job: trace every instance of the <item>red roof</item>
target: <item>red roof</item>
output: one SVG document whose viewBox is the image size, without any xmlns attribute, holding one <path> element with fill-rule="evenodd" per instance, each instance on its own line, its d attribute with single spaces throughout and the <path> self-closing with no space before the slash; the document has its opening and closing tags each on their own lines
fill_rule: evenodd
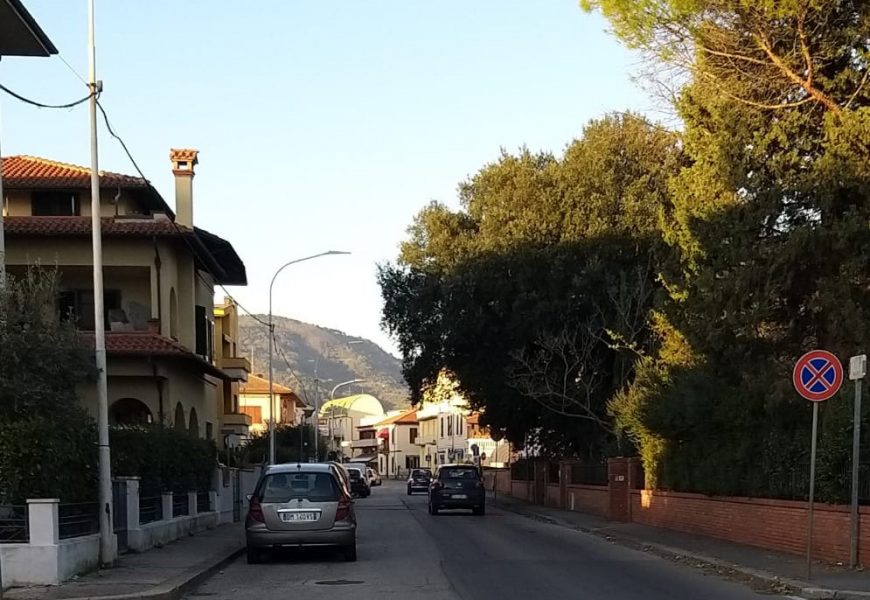
<svg viewBox="0 0 870 600">
<path fill-rule="evenodd" d="M 90 167 L 84 167 L 32 156 L 10 156 L 2 158 L 2 174 L 4 186 L 11 189 L 18 188 L 90 188 L 91 172 Z M 142 178 L 112 172 L 100 171 L 100 178 L 101 187 L 149 188 L 149 182 Z"/>
<path fill-rule="evenodd" d="M 176 341 L 153 332 L 106 332 L 105 337 L 106 350 L 108 355 L 119 356 L 157 356 L 174 357 L 194 361 L 205 371 L 215 376 L 222 378 L 226 377 L 220 370 Z M 93 333 L 81 332 L 80 336 L 91 349 L 94 344 Z"/>
<path fill-rule="evenodd" d="M 269 391 L 269 384 L 268 379 L 255 375 L 249 375 L 247 382 L 241 384 L 239 391 L 240 394 L 263 394 L 268 395 Z M 284 395 L 293 393 L 292 390 L 278 383 L 273 381 L 272 389 L 274 394 L 279 394 Z"/>
<path fill-rule="evenodd" d="M 73 236 L 90 236 L 92 231 L 92 222 L 90 216 L 6 216 L 3 229 L 7 235 Z M 192 233 L 190 229 L 175 223 L 167 217 L 154 218 L 141 216 L 136 218 L 110 217 L 101 219 L 102 234 L 106 236 L 174 236 Z"/>
<path fill-rule="evenodd" d="M 417 408 L 412 408 L 388 418 L 382 421 L 378 422 L 375 426 L 379 427 L 392 424 L 414 424 L 418 423 L 417 414 Z"/>
</svg>

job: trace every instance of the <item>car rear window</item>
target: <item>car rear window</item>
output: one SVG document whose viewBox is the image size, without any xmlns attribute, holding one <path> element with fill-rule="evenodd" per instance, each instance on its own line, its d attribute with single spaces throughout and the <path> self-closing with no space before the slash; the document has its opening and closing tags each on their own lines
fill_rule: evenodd
<svg viewBox="0 0 870 600">
<path fill-rule="evenodd" d="M 475 468 L 447 468 L 445 469 L 441 469 L 439 477 L 443 480 L 469 480 L 478 479 L 478 474 Z"/>
<path fill-rule="evenodd" d="M 332 475 L 327 473 L 295 472 L 269 474 L 262 480 L 258 489 L 257 495 L 263 503 L 281 503 L 296 499 L 307 499 L 314 502 L 338 501 L 339 497 L 339 489 Z"/>
<path fill-rule="evenodd" d="M 362 475 L 360 471 L 356 469 L 349 469 L 350 478 L 353 480 L 361 479 Z"/>
</svg>

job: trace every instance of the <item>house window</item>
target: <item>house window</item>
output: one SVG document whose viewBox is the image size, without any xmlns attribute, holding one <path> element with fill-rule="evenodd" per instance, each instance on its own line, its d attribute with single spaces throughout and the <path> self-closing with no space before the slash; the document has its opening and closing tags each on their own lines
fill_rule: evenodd
<svg viewBox="0 0 870 600">
<path fill-rule="evenodd" d="M 195 310 L 196 336 L 196 353 L 211 362 L 213 358 L 213 346 L 214 324 L 208 317 L 208 313 L 205 307 L 196 305 Z"/>
<path fill-rule="evenodd" d="M 92 290 L 73 290 L 62 292 L 59 299 L 59 306 L 62 317 L 73 319 L 79 329 L 86 331 L 94 331 L 94 296 Z M 110 321 L 110 314 L 121 312 L 121 294 L 119 290 L 104 290 L 104 326 L 108 329 Z"/>
<path fill-rule="evenodd" d="M 410 428 L 409 435 L 409 443 L 412 444 L 416 443 L 416 440 L 418 436 L 418 431 L 416 427 L 412 427 L 414 428 Z"/>
<path fill-rule="evenodd" d="M 214 435 L 213 430 L 213 425 L 211 422 L 207 422 L 206 425 L 206 439 L 208 440 L 212 440 Z"/>
<path fill-rule="evenodd" d="M 252 424 L 263 424 L 262 412 L 262 408 L 258 406 L 245 406 L 241 408 L 241 412 L 250 416 L 252 420 Z"/>
<path fill-rule="evenodd" d="M 440 427 L 440 436 L 441 438 L 445 437 L 444 426 L 444 419 L 443 417 L 439 417 Z"/>
<path fill-rule="evenodd" d="M 449 436 L 453 436 L 454 424 L 454 420 L 452 415 L 451 414 L 448 418 L 447 431 L 447 435 Z"/>
<path fill-rule="evenodd" d="M 78 216 L 80 212 L 79 200 L 77 194 L 70 192 L 62 192 L 52 191 L 50 192 L 33 192 L 31 195 L 31 214 L 34 216 Z"/>
<path fill-rule="evenodd" d="M 375 439 L 376 432 L 373 430 L 368 430 L 366 431 L 361 431 L 359 435 L 359 439 L 362 440 L 368 440 Z"/>
</svg>

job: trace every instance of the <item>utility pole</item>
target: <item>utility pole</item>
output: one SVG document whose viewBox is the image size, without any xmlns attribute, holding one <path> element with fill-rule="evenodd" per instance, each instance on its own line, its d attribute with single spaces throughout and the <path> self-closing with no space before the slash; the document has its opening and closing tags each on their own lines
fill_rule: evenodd
<svg viewBox="0 0 870 600">
<path fill-rule="evenodd" d="M 94 312 L 95 323 L 94 336 L 97 375 L 97 404 L 99 492 L 99 506 L 100 561 L 102 565 L 111 565 L 115 559 L 115 547 L 113 530 L 111 465 L 108 422 L 107 367 L 105 340 L 103 267 L 101 231 L 101 211 L 97 132 L 97 95 L 102 89 L 96 78 L 96 68 L 94 0 L 88 0 L 89 87 L 91 95 L 89 100 L 90 130 L 92 235 L 93 256 Z"/>
</svg>

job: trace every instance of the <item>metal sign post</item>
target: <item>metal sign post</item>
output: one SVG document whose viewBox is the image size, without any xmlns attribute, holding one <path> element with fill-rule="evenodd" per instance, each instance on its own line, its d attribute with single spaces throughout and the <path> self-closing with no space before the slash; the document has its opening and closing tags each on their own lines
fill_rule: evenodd
<svg viewBox="0 0 870 600">
<path fill-rule="evenodd" d="M 812 559 L 815 471 L 816 458 L 819 403 L 828 400 L 836 394 L 843 382 L 843 370 L 840 361 L 832 353 L 822 350 L 814 350 L 805 354 L 796 362 L 793 372 L 793 383 L 796 390 L 802 397 L 813 402 L 813 410 L 811 440 L 810 473 L 807 519 L 806 575 L 809 580 L 812 574 Z"/>
<path fill-rule="evenodd" d="M 850 358 L 850 365 L 849 378 L 855 382 L 854 414 L 853 433 L 852 460 L 851 504 L 850 511 L 850 567 L 855 568 L 858 563 L 859 516 L 858 501 L 859 479 L 860 443 L 861 424 L 862 380 L 866 375 L 866 367 L 867 359 L 866 355 L 859 355 Z"/>
</svg>

